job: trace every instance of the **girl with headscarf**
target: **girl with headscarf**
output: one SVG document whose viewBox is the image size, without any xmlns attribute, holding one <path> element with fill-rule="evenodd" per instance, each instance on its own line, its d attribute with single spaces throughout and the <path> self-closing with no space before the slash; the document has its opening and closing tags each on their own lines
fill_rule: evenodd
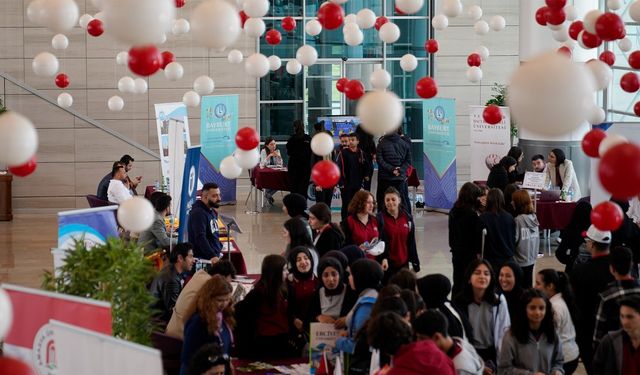
<svg viewBox="0 0 640 375">
<path fill-rule="evenodd" d="M 354 305 L 356 297 L 354 293 L 345 283 L 344 272 L 341 264 L 336 258 L 328 257 L 323 257 L 318 267 L 319 278 L 321 283 L 319 288 L 313 296 L 309 310 L 309 320 L 313 322 L 328 323 L 334 324 L 338 328 L 344 328 L 347 314 Z"/>
<path fill-rule="evenodd" d="M 314 274 L 314 261 L 309 249 L 303 246 L 299 246 L 292 249 L 289 253 L 290 272 L 288 277 L 289 301 L 293 315 L 293 319 L 294 325 L 298 331 L 303 331 L 306 323 L 308 323 L 309 309 L 313 297 L 319 285 L 319 280 Z"/>
<path fill-rule="evenodd" d="M 513 321 L 514 315 L 518 308 L 518 304 L 520 303 L 520 299 L 526 289 L 523 286 L 523 272 L 516 262 L 508 261 L 500 268 L 499 273 L 498 282 L 500 291 L 504 296 L 506 298 L 511 320 Z M 526 286 L 531 287 L 531 285 L 527 285 Z"/>
<path fill-rule="evenodd" d="M 427 309 L 438 309 L 447 319 L 449 336 L 462 338 L 472 342 L 471 333 L 471 327 L 465 314 L 464 314 L 454 306 L 448 298 L 448 296 L 452 289 L 450 280 L 445 276 L 441 274 L 432 274 L 423 277 L 417 280 L 417 288 L 419 293 L 422 298 Z"/>
</svg>

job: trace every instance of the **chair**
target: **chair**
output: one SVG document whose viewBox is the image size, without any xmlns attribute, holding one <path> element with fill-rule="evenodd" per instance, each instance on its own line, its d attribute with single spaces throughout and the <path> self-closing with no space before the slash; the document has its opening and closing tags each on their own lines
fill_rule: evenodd
<svg viewBox="0 0 640 375">
<path fill-rule="evenodd" d="M 153 347 L 161 351 L 162 360 L 164 369 L 168 375 L 178 374 L 180 373 L 181 359 L 181 355 L 183 340 L 165 334 L 160 332 L 153 332 L 151 338 Z"/>
<path fill-rule="evenodd" d="M 108 206 L 113 205 L 118 205 L 105 200 L 104 200 L 100 198 L 95 195 L 86 195 L 86 200 L 87 198 L 88 203 L 91 208 Z"/>
</svg>

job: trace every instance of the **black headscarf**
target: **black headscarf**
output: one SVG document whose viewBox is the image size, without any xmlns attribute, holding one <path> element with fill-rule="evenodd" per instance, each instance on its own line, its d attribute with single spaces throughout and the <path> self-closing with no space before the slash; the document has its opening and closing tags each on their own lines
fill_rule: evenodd
<svg viewBox="0 0 640 375">
<path fill-rule="evenodd" d="M 323 257 L 319 262 L 318 269 L 318 273 L 321 283 L 325 288 L 325 295 L 336 295 L 341 294 L 345 287 L 344 280 L 344 273 L 342 267 L 340 263 L 336 258 L 328 257 Z M 327 288 L 322 281 L 322 275 L 324 271 L 327 267 L 331 267 L 335 269 L 338 273 L 340 278 L 338 285 L 335 289 L 331 290 Z"/>
<path fill-rule="evenodd" d="M 525 290 L 522 285 L 523 279 L 523 272 L 520 266 L 516 263 L 512 261 L 508 261 L 499 268 L 508 267 L 513 271 L 515 282 L 513 289 L 510 291 L 503 291 L 500 287 L 500 292 L 504 295 L 507 301 L 509 312 L 512 319 L 518 311 L 518 306 L 521 302 L 520 301 L 523 294 Z M 498 270 L 498 276 L 500 271 Z"/>
<path fill-rule="evenodd" d="M 348 275 L 346 270 L 349 265 L 349 260 L 345 254 L 338 250 L 331 250 L 326 253 L 322 256 L 321 260 L 327 258 L 333 258 L 337 260 L 340 264 L 343 272 L 341 276 L 344 276 L 343 280 L 347 280 Z"/>
<path fill-rule="evenodd" d="M 308 219 L 308 214 L 305 212 L 307 208 L 307 201 L 305 197 L 299 194 L 295 193 L 291 193 L 284 196 L 283 201 L 284 206 L 287 208 L 288 215 L 293 218 L 296 217 L 301 216 Z"/>
<path fill-rule="evenodd" d="M 297 280 L 307 280 L 313 277 L 313 273 L 314 265 L 313 258 L 310 251 L 307 247 L 301 246 L 297 246 L 290 251 L 288 260 L 290 265 L 290 272 L 294 275 Z M 305 253 L 309 259 L 310 263 L 310 267 L 309 271 L 305 273 L 301 273 L 297 268 L 296 261 L 297 255 L 300 253 Z"/>
<path fill-rule="evenodd" d="M 340 251 L 347 257 L 349 266 L 350 265 L 351 267 L 355 261 L 365 258 L 365 254 L 364 253 L 361 249 L 354 245 L 348 245 L 350 246 L 343 247 Z"/>
<path fill-rule="evenodd" d="M 384 276 L 384 273 L 380 264 L 373 260 L 369 259 L 359 259 L 350 265 L 355 291 L 359 294 L 368 289 L 374 289 L 379 290 L 382 286 L 382 280 Z"/>
<path fill-rule="evenodd" d="M 449 279 L 445 276 L 441 274 L 432 274 L 423 277 L 417 280 L 417 286 L 419 293 L 428 309 L 434 309 L 442 307 L 447 300 L 452 287 Z"/>
</svg>

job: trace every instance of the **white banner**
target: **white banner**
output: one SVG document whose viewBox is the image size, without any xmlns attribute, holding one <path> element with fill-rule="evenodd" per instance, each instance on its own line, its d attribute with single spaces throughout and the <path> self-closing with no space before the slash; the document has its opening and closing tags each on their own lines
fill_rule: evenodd
<svg viewBox="0 0 640 375">
<path fill-rule="evenodd" d="M 493 125 L 486 123 L 483 118 L 483 114 L 484 106 L 469 106 L 470 120 L 470 181 L 486 181 L 491 167 L 498 163 L 502 157 L 506 156 L 511 146 L 510 137 L 510 115 L 508 107 L 500 107 L 503 114 L 503 119 L 499 124 Z"/>
<path fill-rule="evenodd" d="M 183 155 L 190 146 L 191 148 L 188 120 L 187 108 L 182 102 L 175 103 L 159 103 L 154 105 L 155 109 L 157 130 L 160 154 L 161 158 L 162 171 L 162 175 L 165 179 L 170 177 L 170 130 L 180 123 L 184 128 L 184 146 Z"/>
</svg>

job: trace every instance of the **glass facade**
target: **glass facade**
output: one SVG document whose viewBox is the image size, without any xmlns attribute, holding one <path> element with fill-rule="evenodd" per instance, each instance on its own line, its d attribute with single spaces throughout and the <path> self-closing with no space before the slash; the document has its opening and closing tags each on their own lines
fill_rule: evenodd
<svg viewBox="0 0 640 375">
<path fill-rule="evenodd" d="M 293 120 L 303 119 L 309 133 L 319 116 L 340 115 L 355 115 L 357 102 L 348 99 L 335 88 L 336 82 L 342 77 L 361 80 L 367 90 L 372 90 L 368 79 L 375 68 L 385 67 L 392 77 L 392 85 L 388 88 L 400 97 L 406 109 L 403 125 L 404 131 L 413 141 L 412 149 L 413 163 L 422 178 L 422 103 L 415 91 L 415 84 L 420 78 L 432 74 L 432 62 L 423 47 L 432 34 L 430 22 L 435 1 L 427 1 L 419 13 L 409 16 L 397 14 L 391 0 L 376 0 L 372 1 L 351 0 L 343 5 L 346 15 L 355 13 L 366 6 L 378 16 L 383 15 L 400 27 L 401 35 L 397 43 L 387 44 L 381 41 L 375 28 L 362 30 L 364 37 L 363 44 L 354 47 L 346 45 L 341 27 L 334 30 L 323 30 L 318 36 L 312 37 L 304 32 L 305 23 L 315 18 L 318 8 L 323 1 L 313 0 L 276 0 L 264 20 L 268 30 L 274 28 L 282 33 L 282 42 L 276 46 L 268 45 L 263 36 L 259 43 L 260 52 L 267 56 L 275 54 L 282 59 L 282 68 L 262 78 L 259 85 L 259 119 L 261 139 L 272 136 L 279 142 L 285 142 L 292 132 Z M 303 44 L 310 44 L 317 50 L 319 59 L 315 65 L 305 68 L 297 75 L 290 75 L 285 68 L 287 61 L 294 58 L 297 50 Z M 409 52 L 418 58 L 418 68 L 412 72 L 403 72 L 399 64 L 400 58 Z M 281 19 L 288 16 L 295 17 L 296 29 L 289 34 L 281 28 Z"/>
</svg>

